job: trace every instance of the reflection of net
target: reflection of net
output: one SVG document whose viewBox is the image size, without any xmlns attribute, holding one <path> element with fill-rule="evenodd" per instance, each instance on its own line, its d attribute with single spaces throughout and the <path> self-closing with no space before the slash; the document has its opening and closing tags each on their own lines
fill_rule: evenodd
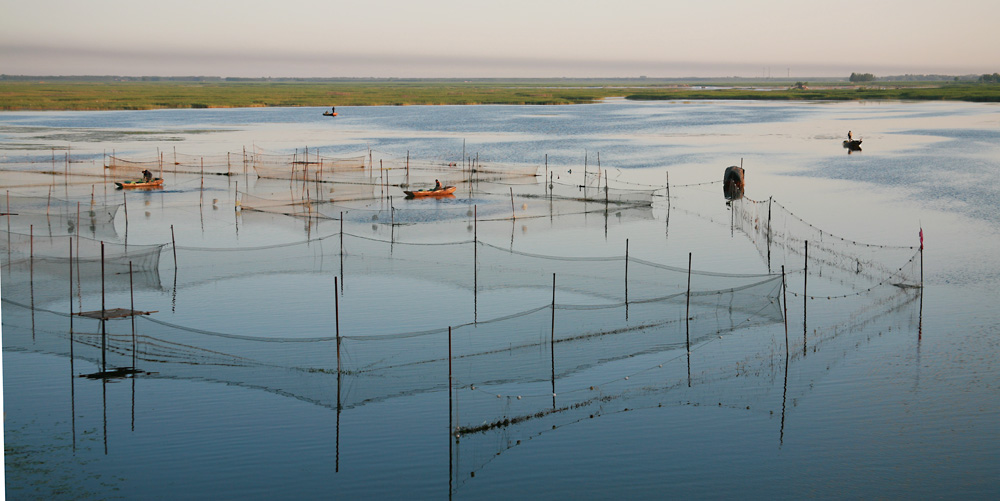
<svg viewBox="0 0 1000 501">
<path fill-rule="evenodd" d="M 292 186 L 286 185 L 283 191 L 275 187 L 269 196 L 242 194 L 242 209 L 311 218 L 342 219 L 352 222 L 379 224 L 411 224 L 442 221 L 462 220 L 472 222 L 475 217 L 482 221 L 560 217 L 575 214 L 600 213 L 619 219 L 623 217 L 649 219 L 654 194 L 651 190 L 589 189 L 554 184 L 552 190 L 537 184 L 478 183 L 461 185 L 455 197 L 410 200 L 398 197 L 388 202 L 387 193 L 401 194 L 398 187 L 388 191 L 383 187 L 361 183 L 354 184 L 337 181 L 333 183 L 303 183 Z"/>
<path fill-rule="evenodd" d="M 778 203 L 771 200 L 756 201 L 746 198 L 732 202 L 736 226 L 749 237 L 773 270 L 784 264 L 789 269 L 802 269 L 808 241 L 809 274 L 836 280 L 847 288 L 835 290 L 831 294 L 839 294 L 861 290 L 880 285 L 915 286 L 920 285 L 920 255 L 917 247 L 866 244 L 850 240 L 825 232 L 806 222 Z"/>
<path fill-rule="evenodd" d="M 37 197 L 8 195 L 6 199 L 0 200 L 6 212 L 14 215 L 5 217 L 4 225 L 9 222 L 10 231 L 27 234 L 33 228 L 35 235 L 82 235 L 92 238 L 109 240 L 117 238 L 114 221 L 121 204 L 96 204 L 89 200 L 83 202 L 66 200 L 49 197 Z"/>
<path fill-rule="evenodd" d="M 555 392 L 550 381 L 516 385 L 494 385 L 478 381 L 453 386 L 453 424 L 456 428 L 451 447 L 455 463 L 452 473 L 453 488 L 457 490 L 499 456 L 553 430 L 604 416 L 660 407 L 697 406 L 723 407 L 772 419 L 775 444 L 783 439 L 785 421 L 802 426 L 793 402 L 805 395 L 834 367 L 880 335 L 916 335 L 917 321 L 914 305 L 920 295 L 913 289 L 890 288 L 888 294 L 870 302 L 871 297 L 851 304 L 825 303 L 826 310 L 848 308 L 853 312 L 849 317 L 810 328 L 805 351 L 801 330 L 791 338 L 787 359 L 782 329 L 748 323 L 736 326 L 731 330 L 719 329 L 720 336 L 707 335 L 694 339 L 689 360 L 683 345 L 643 354 L 555 379 Z M 555 344 L 557 372 L 561 347 Z"/>
</svg>

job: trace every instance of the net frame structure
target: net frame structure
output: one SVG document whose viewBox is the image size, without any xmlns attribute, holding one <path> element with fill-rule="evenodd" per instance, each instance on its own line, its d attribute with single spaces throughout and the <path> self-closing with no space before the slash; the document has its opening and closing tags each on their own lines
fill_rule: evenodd
<svg viewBox="0 0 1000 501">
<path fill-rule="evenodd" d="M 261 389 L 341 411 L 391 399 L 447 391 L 455 407 L 448 410 L 453 445 L 477 471 L 503 451 L 548 430 L 597 415 L 669 402 L 677 389 L 699 385 L 704 399 L 755 404 L 776 395 L 760 395 L 752 381 L 772 380 L 806 357 L 826 356 L 879 326 L 894 326 L 900 317 L 912 324 L 912 306 L 922 292 L 922 253 L 915 247 L 864 244 L 821 231 L 776 202 L 745 198 L 732 201 L 732 228 L 747 236 L 772 271 L 758 275 L 698 271 L 631 256 L 575 257 L 527 253 L 482 241 L 416 242 L 379 239 L 343 231 L 303 241 L 256 247 L 216 248 L 173 246 L 174 294 L 220 281 L 249 279 L 256 275 L 338 277 L 340 286 L 332 296 L 351 304 L 356 283 L 386 277 L 436 283 L 471 294 L 471 308 L 462 316 L 418 324 L 348 325 L 344 333 L 336 332 L 262 333 L 184 325 L 153 315 L 114 320 L 80 317 L 79 311 L 94 309 L 98 276 L 104 289 L 121 295 L 127 276 L 130 288 L 163 292 L 159 266 L 165 245 L 139 246 L 104 243 L 105 257 L 97 273 L 96 241 L 66 236 L 38 238 L 8 231 L 3 301 L 5 340 L 35 349 L 82 358 L 127 368 L 147 367 L 165 377 L 194 378 Z M 307 175 L 316 164 L 295 156 L 287 177 L 266 178 L 280 186 L 266 197 L 242 192 L 243 210 L 380 225 L 467 224 L 481 221 L 564 216 L 594 212 L 649 214 L 661 188 L 618 189 L 553 183 L 538 185 L 535 174 L 479 180 L 458 169 L 466 193 L 491 203 L 437 207 L 385 205 L 383 185 L 398 187 L 407 182 L 399 168 L 346 167 L 337 173 L 357 176 L 355 195 L 337 198 L 338 183 Z M 827 302 L 802 319 L 802 337 L 788 337 L 789 306 L 785 294 L 801 304 Z M 60 306 L 61 276 L 72 262 L 78 263 L 70 312 Z M 497 306 L 477 298 L 500 295 L 524 299 Z M 666 188 L 667 211 L 684 209 L 684 196 L 671 198 Z M 437 176 L 457 166 L 430 165 L 424 173 Z M 785 340 L 774 333 L 785 322 Z M 315 307 L 329 309 L 329 298 Z M 788 274 L 773 272 L 783 264 Z"/>
</svg>

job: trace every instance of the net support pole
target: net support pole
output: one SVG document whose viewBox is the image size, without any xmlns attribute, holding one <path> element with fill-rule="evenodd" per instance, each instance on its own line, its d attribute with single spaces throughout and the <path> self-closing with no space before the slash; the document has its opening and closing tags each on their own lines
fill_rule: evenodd
<svg viewBox="0 0 1000 501">
<path fill-rule="evenodd" d="M 176 244 L 175 240 L 174 227 L 175 226 L 171 225 L 171 241 L 174 261 L 175 275 L 178 267 L 177 261 Z"/>
<path fill-rule="evenodd" d="M 624 295 L 625 299 L 626 311 L 627 313 L 628 299 L 628 276 L 629 254 L 629 239 L 626 239 L 625 254 L 624 279 Z"/>
<path fill-rule="evenodd" d="M 768 206 L 767 235 L 766 234 L 767 252 L 767 259 L 769 274 L 771 269 L 771 209 L 773 198 L 773 197 L 769 197 Z"/>
<path fill-rule="evenodd" d="M 344 227 L 343 210 L 340 213 L 340 252 L 339 250 L 340 258 L 340 267 L 341 287 L 343 286 L 344 266 Z"/>
<path fill-rule="evenodd" d="M 803 291 L 803 355 L 807 355 L 807 311 L 808 295 L 807 291 L 808 273 L 808 241 L 806 240 L 804 244 L 804 268 Z"/>
<path fill-rule="evenodd" d="M 513 191 L 511 186 L 510 188 L 510 195 L 512 211 L 512 220 L 516 219 L 514 204 Z"/>
<path fill-rule="evenodd" d="M 685 317 L 686 329 L 686 348 L 689 353 L 690 351 L 690 310 L 691 282 L 692 258 L 692 253 L 689 251 L 689 261 L 686 298 L 686 313 Z"/>
<path fill-rule="evenodd" d="M 102 371 L 106 371 L 106 319 L 105 290 L 105 248 L 103 240 L 101 243 L 101 331 L 102 359 Z"/>
<path fill-rule="evenodd" d="M 786 350 L 786 354 L 789 353 L 788 327 L 787 310 L 787 289 L 785 271 L 783 264 L 781 268 L 782 276 L 782 291 L 784 307 L 784 322 L 785 332 Z"/>
<path fill-rule="evenodd" d="M 477 205 L 474 205 L 474 239 L 473 243 L 474 253 L 474 323 L 478 322 L 478 218 Z"/>
<path fill-rule="evenodd" d="M 453 434 L 455 429 L 453 422 L 454 413 L 453 412 L 453 395 L 452 384 L 453 380 L 452 363 L 452 329 L 450 325 L 448 328 L 448 378 L 449 412 L 449 434 Z"/>
</svg>

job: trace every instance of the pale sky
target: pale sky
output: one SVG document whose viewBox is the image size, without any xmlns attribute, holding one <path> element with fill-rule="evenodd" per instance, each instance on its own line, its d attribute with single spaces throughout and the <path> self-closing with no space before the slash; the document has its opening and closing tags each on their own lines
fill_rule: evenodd
<svg viewBox="0 0 1000 501">
<path fill-rule="evenodd" d="M 917 74 L 963 75 L 1000 72 L 1000 0 L 879 0 L 830 2 L 770 0 L 350 0 L 0 0 L 0 73 L 16 75 L 76 75 L 270 77 L 688 77 L 786 77 L 847 76 L 852 72 L 882 75 Z"/>
</svg>

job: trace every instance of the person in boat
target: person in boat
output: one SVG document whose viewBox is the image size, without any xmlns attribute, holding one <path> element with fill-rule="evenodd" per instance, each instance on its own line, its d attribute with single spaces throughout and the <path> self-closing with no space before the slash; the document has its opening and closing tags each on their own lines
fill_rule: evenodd
<svg viewBox="0 0 1000 501">
<path fill-rule="evenodd" d="M 848 141 L 852 141 L 853 139 L 852 135 L 852 131 L 849 131 L 848 134 Z"/>
<path fill-rule="evenodd" d="M 142 172 L 143 176 L 142 181 L 143 183 L 147 183 L 152 181 L 153 177 L 152 173 L 147 169 Z"/>
<path fill-rule="evenodd" d="M 439 180 L 436 179 L 435 182 L 434 190 L 437 191 L 437 190 L 441 190 L 443 187 Z"/>
</svg>

